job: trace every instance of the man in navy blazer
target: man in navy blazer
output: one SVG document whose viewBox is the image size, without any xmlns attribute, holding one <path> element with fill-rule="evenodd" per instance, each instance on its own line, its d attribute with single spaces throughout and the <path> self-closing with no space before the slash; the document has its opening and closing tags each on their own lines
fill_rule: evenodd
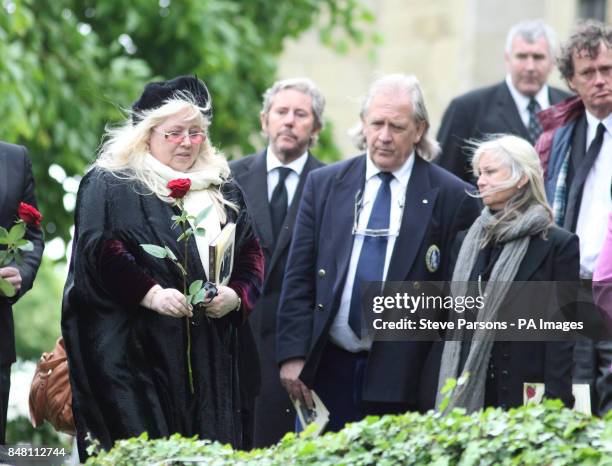
<svg viewBox="0 0 612 466">
<path fill-rule="evenodd" d="M 541 131 L 541 127 L 536 117 L 537 112 L 557 103 L 571 95 L 566 92 L 545 84 L 554 66 L 555 43 L 556 41 L 554 31 L 540 20 L 528 21 L 519 22 L 509 30 L 506 41 L 505 60 L 508 73 L 504 81 L 490 86 L 474 90 L 453 99 L 444 113 L 437 137 L 442 147 L 442 151 L 436 163 L 465 180 L 476 184 L 471 169 L 471 151 L 469 145 L 470 140 L 481 139 L 491 134 L 502 133 L 512 134 L 535 143 Z"/>
<path fill-rule="evenodd" d="M 366 415 L 391 413 L 430 408 L 419 404 L 420 382 L 428 370 L 425 362 L 432 342 L 394 341 L 378 341 L 368 332 L 364 334 L 352 324 L 353 290 L 378 262 L 382 275 L 376 281 L 450 280 L 448 262 L 452 241 L 458 231 L 468 228 L 479 212 L 479 203 L 466 192 L 472 187 L 429 161 L 437 153 L 437 143 L 428 137 L 429 122 L 420 87 L 415 76 L 399 75 L 385 76 L 373 83 L 363 105 L 360 125 L 355 131 L 360 147 L 366 149 L 366 154 L 314 171 L 308 176 L 299 209 L 278 310 L 277 352 L 281 381 L 293 399 L 312 407 L 311 388 L 317 393 L 330 412 L 329 430 L 338 430 L 347 422 L 359 420 Z M 369 230 L 373 221 L 384 210 L 388 211 L 384 248 L 378 257 L 372 253 Z M 366 253 L 370 263 L 361 263 Z"/>
<path fill-rule="evenodd" d="M 44 246 L 42 230 L 36 228 L 28 228 L 25 237 L 33 243 L 34 249 L 23 254 L 23 264 L 11 264 L 0 269 L 0 276 L 11 282 L 17 291 L 17 295 L 12 298 L 6 298 L 0 290 L 0 444 L 4 444 L 7 411 L 10 385 L 10 377 L 11 365 L 16 359 L 15 340 L 12 309 L 12 304 L 31 288 L 40 263 Z M 31 164 L 26 147 L 0 142 L 0 226 L 8 230 L 18 218 L 18 208 L 21 201 L 36 207 L 36 202 Z"/>
</svg>

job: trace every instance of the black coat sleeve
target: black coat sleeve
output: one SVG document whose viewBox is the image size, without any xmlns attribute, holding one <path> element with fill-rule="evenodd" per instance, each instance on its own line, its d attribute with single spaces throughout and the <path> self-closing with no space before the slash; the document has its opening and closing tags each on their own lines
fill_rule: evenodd
<svg viewBox="0 0 612 466">
<path fill-rule="evenodd" d="M 473 182 L 473 176 L 470 163 L 470 152 L 466 143 L 472 136 L 472 118 L 469 114 L 469 111 L 459 99 L 453 99 L 444 113 L 440 128 L 437 135 L 437 138 L 441 146 L 441 153 L 435 162 L 440 166 L 446 169 L 457 176 L 468 182 Z"/>
<path fill-rule="evenodd" d="M 17 296 L 12 299 L 15 301 L 25 294 L 32 286 L 38 269 L 40 265 L 44 248 L 44 239 L 42 229 L 37 227 L 29 226 L 26 231 L 25 238 L 33 243 L 33 250 L 28 252 L 23 253 L 23 262 L 14 266 L 20 271 L 22 279 L 22 283 L 20 291 Z M 24 188 L 21 197 L 22 201 L 35 207 L 38 208 L 35 193 L 35 187 L 31 162 L 28 156 L 27 151 L 24 147 L 20 147 L 23 152 L 23 166 L 19 171 L 24 177 L 22 184 Z"/>
<path fill-rule="evenodd" d="M 572 393 L 572 371 L 574 342 L 570 341 L 546 342 L 544 382 L 545 382 L 545 397 L 561 399 L 565 405 L 571 407 L 574 401 Z M 579 282 L 579 241 L 576 235 L 570 234 L 564 240 L 556 249 L 556 255 L 554 261 L 554 275 L 551 280 L 558 282 L 563 289 L 567 289 L 567 282 Z"/>
<path fill-rule="evenodd" d="M 305 358 L 309 351 L 311 343 L 313 322 L 313 315 L 312 311 L 316 292 L 312 271 L 316 269 L 316 259 L 317 255 L 316 234 L 317 226 L 315 190 L 312 172 L 306 180 L 296 220 L 293 239 L 291 244 L 282 291 L 277 314 L 277 360 L 279 364 L 293 358 Z"/>
</svg>

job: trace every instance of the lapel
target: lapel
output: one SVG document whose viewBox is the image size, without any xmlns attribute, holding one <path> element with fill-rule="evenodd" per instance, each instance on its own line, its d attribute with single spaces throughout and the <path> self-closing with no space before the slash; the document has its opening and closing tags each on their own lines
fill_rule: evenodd
<svg viewBox="0 0 612 466">
<path fill-rule="evenodd" d="M 566 181 L 567 197 L 567 202 L 564 222 L 563 227 L 571 231 L 575 230 L 584 182 L 587 176 L 580 180 L 575 176 L 578 170 L 585 161 L 586 151 L 585 149 L 587 125 L 584 112 L 577 123 L 572 136 L 572 143 L 570 151 L 570 162 Z M 590 167 L 585 167 L 587 175 Z"/>
<path fill-rule="evenodd" d="M 267 188 L 266 149 L 254 156 L 253 161 L 248 170 L 240 173 L 236 174 L 236 178 L 245 195 L 247 205 L 250 211 L 251 218 L 262 247 L 266 252 L 267 257 L 273 252 L 273 236 L 272 223 L 268 205 Z"/>
<path fill-rule="evenodd" d="M 552 242 L 544 240 L 540 234 L 531 238 L 529 246 L 516 274 L 514 281 L 525 282 L 530 280 L 548 254 L 550 249 L 552 246 Z"/>
<path fill-rule="evenodd" d="M 424 161 L 420 156 L 416 156 L 406 192 L 405 203 L 399 235 L 395 243 L 387 275 L 386 281 L 404 281 L 412 267 L 418 251 L 428 228 L 439 189 L 438 187 L 432 187 L 430 183 L 428 162 Z"/>
<path fill-rule="evenodd" d="M 293 234 L 296 218 L 305 181 L 309 172 L 318 166 L 316 159 L 309 153 L 307 161 L 301 174 L 299 180 L 292 202 L 288 209 L 283 226 L 281 230 L 273 251 L 272 256 L 267 266 L 268 276 L 274 267 L 278 259 L 288 247 Z"/>
<path fill-rule="evenodd" d="M 505 131 L 506 132 L 518 135 L 523 138 L 529 140 L 528 132 L 520 116 L 519 112 L 506 83 L 502 82 L 499 86 L 496 95 L 496 99 L 497 117 L 504 123 Z"/>
<path fill-rule="evenodd" d="M 365 183 L 366 155 L 360 155 L 351 160 L 346 169 L 338 175 L 331 189 L 328 201 L 332 204 L 329 208 L 333 216 L 333 232 L 323 232 L 328 233 L 334 242 L 331 249 L 335 255 L 337 272 L 334 287 L 334 295 L 343 292 L 341 288 L 344 284 L 344 280 L 350 261 L 354 238 L 352 230 L 354 225 L 356 195 L 363 190 Z M 327 237 L 320 240 L 327 241 Z"/>
<path fill-rule="evenodd" d="M 6 213 L 8 223 L 8 213 L 4 207 L 6 201 L 8 186 L 8 157 L 5 151 L 0 151 L 0 223 L 4 221 L 3 213 Z"/>
</svg>

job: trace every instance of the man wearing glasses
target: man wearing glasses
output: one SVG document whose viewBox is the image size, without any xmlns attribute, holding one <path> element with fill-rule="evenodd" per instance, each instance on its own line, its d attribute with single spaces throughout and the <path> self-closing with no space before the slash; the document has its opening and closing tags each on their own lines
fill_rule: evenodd
<svg viewBox="0 0 612 466">
<path fill-rule="evenodd" d="M 420 381 L 429 367 L 424 364 L 432 342 L 375 341 L 370 330 L 362 323 L 361 292 L 365 282 L 440 280 L 451 279 L 448 267 L 450 247 L 457 231 L 468 228 L 479 212 L 478 202 L 466 193 L 470 186 L 445 170 L 428 162 L 437 154 L 438 144 L 428 136 L 429 121 L 421 90 L 416 77 L 407 75 L 390 75 L 373 82 L 367 95 L 361 113 L 361 121 L 355 132 L 359 147 L 366 150 L 366 154 L 314 171 L 307 179 L 298 214 L 278 311 L 277 352 L 281 381 L 292 398 L 312 407 L 312 388 L 330 411 L 329 430 L 334 431 L 369 414 L 396 413 L 431 407 L 419 402 Z"/>
<path fill-rule="evenodd" d="M 255 396 L 257 384 L 255 370 L 257 363 L 253 359 L 259 354 L 261 370 L 261 387 L 253 407 L 243 407 L 243 417 L 246 417 L 244 447 L 266 447 L 278 442 L 294 425 L 294 410 L 289 398 L 280 383 L 275 355 L 276 311 L 284 276 L 284 271 L 299 202 L 306 177 L 310 171 L 324 165 L 311 154 L 310 150 L 323 126 L 324 97 L 311 80 L 304 78 L 278 80 L 264 94 L 263 108 L 260 114 L 262 129 L 268 140 L 268 146 L 261 152 L 231 163 L 230 167 L 234 177 L 243 190 L 254 228 L 264 252 L 265 262 L 265 276 L 262 294 L 251 314 L 249 320 L 255 341 L 249 340 L 250 332 L 242 331 L 241 338 L 243 353 L 241 373 L 243 377 L 241 387 L 250 389 L 250 393 L 243 394 L 248 398 Z M 254 430 L 252 441 L 247 433 Z"/>
</svg>

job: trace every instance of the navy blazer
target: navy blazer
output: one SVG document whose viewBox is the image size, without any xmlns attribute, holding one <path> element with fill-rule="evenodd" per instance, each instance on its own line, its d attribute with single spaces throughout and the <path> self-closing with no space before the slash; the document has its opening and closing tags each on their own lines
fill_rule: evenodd
<svg viewBox="0 0 612 466">
<path fill-rule="evenodd" d="M 329 330 L 338 310 L 352 251 L 355 195 L 365 184 L 366 155 L 361 156 L 316 170 L 308 176 L 299 209 L 278 310 L 277 359 L 279 363 L 292 358 L 305 358 L 306 362 L 300 377 L 308 386 L 312 386 L 322 352 L 329 336 Z M 406 199 L 400 233 L 395 244 L 387 275 L 387 281 L 427 280 L 436 281 L 450 279 L 449 261 L 452 242 L 457 232 L 468 227 L 479 214 L 479 203 L 465 192 L 472 187 L 444 170 L 416 156 L 406 193 Z M 418 390 L 423 364 L 431 346 L 431 342 L 375 341 L 369 354 L 362 397 L 367 401 L 380 401 L 416 403 Z M 427 249 L 434 244 L 440 248 L 440 266 L 434 273 L 428 270 L 425 259 Z"/>
<path fill-rule="evenodd" d="M 492 86 L 477 89 L 453 99 L 444 113 L 437 137 L 441 144 L 442 151 L 436 163 L 450 171 L 466 181 L 474 181 L 471 166 L 471 152 L 467 144 L 470 139 L 481 139 L 487 135 L 501 133 L 514 135 L 529 140 L 528 133 L 507 84 L 503 81 Z M 552 106 L 570 95 L 565 91 L 549 86 L 549 99 Z"/>
<path fill-rule="evenodd" d="M 25 147 L 6 143 L 0 141 L 0 226 L 10 229 L 18 217 L 17 212 L 20 201 L 37 207 L 31 163 Z M 21 289 L 16 298 L 8 299 L 0 295 L 0 365 L 10 364 L 16 360 L 14 329 L 12 310 L 12 304 L 31 288 L 42 257 L 44 246 L 42 229 L 28 227 L 25 237 L 33 243 L 34 247 L 32 251 L 23 254 L 24 260 L 21 265 L 11 265 L 19 268 L 22 279 Z"/>
</svg>

